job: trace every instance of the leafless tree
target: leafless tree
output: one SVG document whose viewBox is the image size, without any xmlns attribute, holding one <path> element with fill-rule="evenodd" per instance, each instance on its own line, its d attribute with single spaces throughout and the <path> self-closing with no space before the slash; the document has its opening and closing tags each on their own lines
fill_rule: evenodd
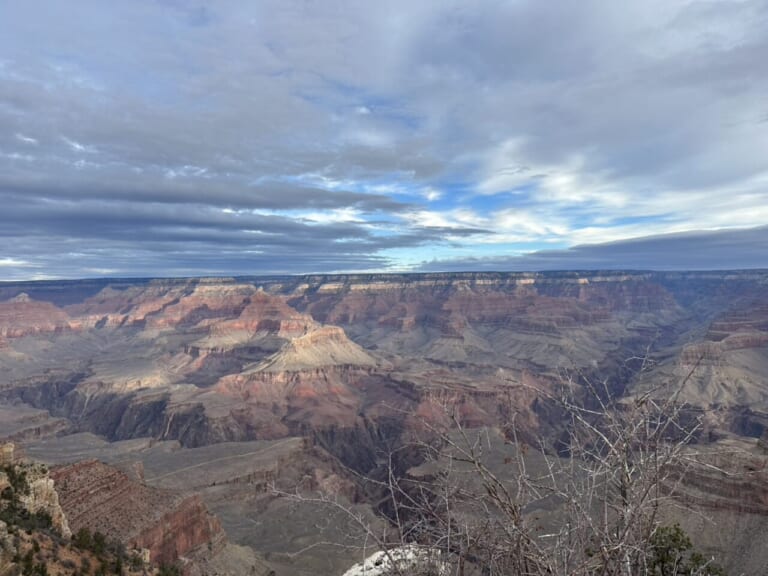
<svg viewBox="0 0 768 576">
<path fill-rule="evenodd" d="M 629 576 L 639 574 L 667 574 L 658 570 L 659 530 L 668 519 L 662 512 L 679 502 L 674 498 L 689 468 L 700 465 L 691 444 L 700 429 L 700 420 L 688 416 L 678 394 L 694 371 L 675 387 L 659 386 L 633 398 L 615 399 L 606 383 L 596 385 L 581 374 L 563 376 L 557 391 L 543 394 L 562 414 L 563 433 L 555 444 L 542 438 L 537 445 L 522 442 L 517 435 L 514 419 L 506 428 L 503 462 L 498 462 L 500 451 L 494 444 L 494 431 L 463 427 L 454 406 L 444 406 L 450 425 L 428 428 L 428 434 L 401 449 L 423 451 L 425 463 L 412 473 L 401 476 L 394 474 L 397 451 L 390 453 L 386 478 L 360 479 L 377 487 L 387 497 L 382 506 L 390 520 L 383 529 L 375 527 L 361 514 L 328 495 L 319 495 L 316 499 L 344 509 L 354 518 L 369 543 L 386 557 L 386 575 L 421 575 Z M 675 574 L 715 574 L 708 562 L 698 562 Z M 400 550 L 412 551 L 405 560 Z"/>
</svg>

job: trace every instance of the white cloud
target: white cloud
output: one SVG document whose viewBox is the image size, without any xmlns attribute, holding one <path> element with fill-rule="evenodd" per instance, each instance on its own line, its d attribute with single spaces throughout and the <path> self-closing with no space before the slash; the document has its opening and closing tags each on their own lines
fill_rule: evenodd
<svg viewBox="0 0 768 576">
<path fill-rule="evenodd" d="M 39 143 L 37 139 L 30 137 L 20 133 L 16 133 L 15 135 L 16 139 L 27 144 L 37 145 Z"/>
<path fill-rule="evenodd" d="M 348 130 L 344 135 L 344 140 L 349 143 L 355 145 L 360 145 L 375 148 L 380 148 L 392 146 L 395 141 L 395 136 L 391 133 L 384 130 L 372 128 L 359 128 Z"/>
<path fill-rule="evenodd" d="M 19 160 L 27 162 L 33 162 L 36 158 L 33 156 L 28 154 L 24 154 L 17 152 L 6 153 L 4 152 L 0 152 L 0 158 L 5 158 L 9 160 L 15 161 Z"/>
<path fill-rule="evenodd" d="M 306 221 L 318 224 L 325 224 L 347 222 L 354 222 L 361 223 L 365 222 L 360 211 L 350 207 L 351 208 L 334 209 L 321 212 L 293 213 Z"/>
<path fill-rule="evenodd" d="M 83 152 L 91 154 L 97 152 L 97 150 L 94 146 L 86 145 L 64 136 L 60 138 L 74 151 L 79 152 Z"/>
<path fill-rule="evenodd" d="M 28 267 L 32 265 L 30 262 L 23 260 L 11 257 L 0 258 L 0 267 Z"/>
<path fill-rule="evenodd" d="M 451 228 L 474 227 L 479 222 L 487 220 L 477 217 L 470 211 L 464 211 L 460 213 L 455 211 L 441 211 L 417 210 L 405 213 L 404 218 L 413 225 L 423 227 L 446 228 Z"/>
<path fill-rule="evenodd" d="M 477 189 L 482 194 L 497 194 L 503 192 L 513 192 L 532 195 L 536 201 L 543 203 L 556 203 L 566 207 L 575 204 L 592 203 L 613 208 L 622 208 L 628 204 L 628 192 L 623 189 L 624 183 L 612 181 L 609 175 L 599 173 L 588 167 L 583 154 L 574 154 L 561 164 L 539 164 L 526 156 L 522 139 L 511 139 L 490 151 L 481 174 Z"/>
<path fill-rule="evenodd" d="M 174 179 L 180 177 L 206 177 L 208 174 L 208 169 L 204 167 L 192 165 L 185 165 L 177 167 L 165 169 L 165 177 L 168 179 Z"/>
<path fill-rule="evenodd" d="M 478 191 L 483 194 L 495 194 L 512 190 L 534 182 L 545 174 L 528 166 L 524 157 L 523 142 L 521 138 L 512 138 L 503 142 L 498 146 L 493 147 L 488 154 L 477 186 Z"/>
</svg>

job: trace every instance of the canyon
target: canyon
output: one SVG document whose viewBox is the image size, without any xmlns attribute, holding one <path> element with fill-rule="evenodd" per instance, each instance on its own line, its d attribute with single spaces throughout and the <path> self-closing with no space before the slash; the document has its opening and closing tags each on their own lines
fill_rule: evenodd
<svg viewBox="0 0 768 576">
<path fill-rule="evenodd" d="M 342 574 L 362 559 L 351 543 L 355 529 L 339 507 L 329 512 L 323 501 L 290 498 L 297 493 L 331 495 L 374 522 L 387 522 L 379 497 L 360 478 L 380 478 L 388 466 L 405 475 L 422 464 L 417 453 L 402 449 L 413 439 L 454 421 L 466 429 L 488 429 L 531 446 L 553 445 L 564 429 L 560 409 L 553 398 L 567 381 L 585 402 L 593 382 L 613 398 L 630 401 L 678 384 L 686 415 L 700 419 L 695 441 L 711 450 L 738 445 L 741 456 L 717 462 L 728 474 L 693 474 L 684 491 L 687 499 L 709 509 L 713 519 L 731 527 L 739 515 L 749 519 L 749 531 L 732 530 L 728 551 L 718 546 L 709 528 L 686 516 L 680 520 L 706 550 L 719 555 L 730 570 L 752 570 L 743 553 L 768 515 L 762 471 L 768 462 L 768 272 L 630 272 L 601 272 L 310 275 L 298 277 L 55 281 L 0 283 L 0 439 L 16 441 L 30 458 L 48 464 L 71 530 L 98 529 L 150 553 L 160 563 L 183 560 L 200 573 L 271 573 L 279 575 Z"/>
</svg>

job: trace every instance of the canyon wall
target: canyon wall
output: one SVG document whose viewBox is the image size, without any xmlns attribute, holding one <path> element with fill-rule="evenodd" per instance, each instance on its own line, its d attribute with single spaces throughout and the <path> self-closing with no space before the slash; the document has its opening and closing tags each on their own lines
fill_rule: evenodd
<svg viewBox="0 0 768 576">
<path fill-rule="evenodd" d="M 207 509 L 199 497 L 151 487 L 132 480 L 123 472 L 97 461 L 87 461 L 52 469 L 51 473 L 60 494 L 61 503 L 73 532 L 86 528 L 92 532 L 98 531 L 133 548 L 149 550 L 151 562 L 171 563 L 203 546 L 215 549 L 224 545 L 224 535 L 219 522 Z"/>
</svg>

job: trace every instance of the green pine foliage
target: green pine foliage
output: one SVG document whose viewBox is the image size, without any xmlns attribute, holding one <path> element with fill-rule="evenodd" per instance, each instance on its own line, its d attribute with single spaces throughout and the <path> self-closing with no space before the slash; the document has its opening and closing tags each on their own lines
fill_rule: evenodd
<svg viewBox="0 0 768 576">
<path fill-rule="evenodd" d="M 706 560 L 702 554 L 694 550 L 690 538 L 677 523 L 671 526 L 663 526 L 658 528 L 651 537 L 651 553 L 648 559 L 649 574 L 656 576 L 726 576 L 726 572 L 716 563 Z"/>
</svg>

